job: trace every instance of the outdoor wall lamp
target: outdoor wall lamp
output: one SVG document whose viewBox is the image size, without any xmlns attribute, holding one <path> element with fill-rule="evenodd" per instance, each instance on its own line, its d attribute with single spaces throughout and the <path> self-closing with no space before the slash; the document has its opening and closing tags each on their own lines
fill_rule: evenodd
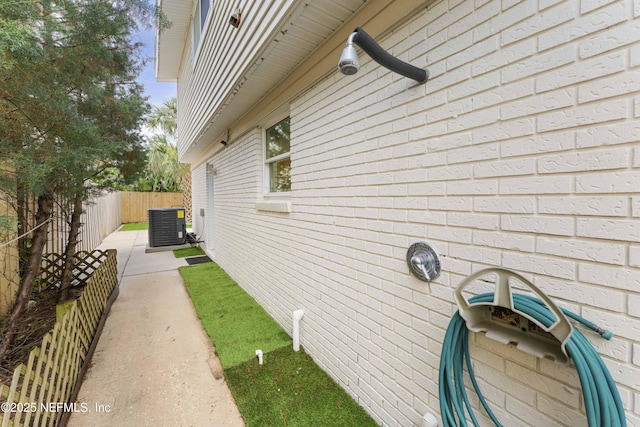
<svg viewBox="0 0 640 427">
<path fill-rule="evenodd" d="M 361 47 L 367 54 L 379 64 L 392 71 L 414 80 L 421 84 L 427 81 L 429 74 L 427 69 L 422 69 L 409 64 L 393 56 L 386 51 L 379 45 L 361 28 L 357 27 L 348 39 L 339 61 L 338 68 L 341 73 L 347 75 L 352 75 L 358 72 L 360 65 L 357 52 L 353 46 L 354 43 Z"/>
<path fill-rule="evenodd" d="M 226 147 L 227 146 L 227 142 L 225 140 L 221 140 L 220 143 L 222 145 Z"/>
<path fill-rule="evenodd" d="M 239 28 L 241 21 L 241 11 L 240 9 L 236 9 L 232 14 L 229 20 L 229 24 L 235 28 Z"/>
</svg>

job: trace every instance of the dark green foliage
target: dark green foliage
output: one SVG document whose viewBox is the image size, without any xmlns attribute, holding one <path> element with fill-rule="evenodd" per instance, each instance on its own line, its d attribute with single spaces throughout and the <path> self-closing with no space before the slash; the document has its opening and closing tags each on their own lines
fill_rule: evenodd
<svg viewBox="0 0 640 427">
<path fill-rule="evenodd" d="M 88 180 L 94 180 L 108 167 L 116 167 L 122 176 L 129 176 L 140 169 L 145 160 L 141 128 L 148 106 L 136 79 L 143 62 L 139 52 L 140 46 L 132 41 L 132 35 L 138 24 L 137 17 L 149 20 L 153 11 L 144 0 L 131 0 L 118 2 L 85 0 L 81 1 L 35 2 L 3 2 L 0 7 L 0 58 L 4 59 L 0 72 L 0 79 L 3 83 L 0 89 L 0 163 L 6 168 L 1 172 L 13 180 L 1 180 L 6 185 L 25 185 L 36 196 L 52 190 L 58 194 L 74 195 Z M 12 188 L 3 188 L 10 193 Z"/>
<path fill-rule="evenodd" d="M 117 176 L 133 176 L 145 162 L 144 141 L 140 129 L 149 107 L 136 80 L 143 63 L 139 45 L 131 39 L 140 22 L 154 22 L 154 7 L 146 0 L 26 0 L 22 1 L 0 1 L 0 135 L 0 192 L 17 211 L 18 232 L 27 231 L 37 223 L 43 225 L 30 235 L 30 239 L 19 242 L 22 275 L 10 322 L 15 322 L 23 311 L 39 267 L 53 204 L 58 203 L 71 226 L 65 251 L 65 269 L 71 269 L 71 259 L 77 240 L 83 201 L 101 187 L 97 183 L 110 184 L 110 179 L 99 179 L 102 173 L 112 168 L 118 170 Z M 24 208 L 33 199 L 38 200 L 38 210 L 34 215 Z M 9 337 L 0 344 L 0 358 L 13 338 Z M 64 273 L 61 289 L 66 289 L 65 278 L 70 276 Z"/>
<path fill-rule="evenodd" d="M 16 1 L 4 1 L 0 3 L 0 69 L 9 70 L 15 65 L 14 61 L 16 56 L 32 58 L 34 54 L 33 43 L 29 40 L 33 39 L 33 24 L 35 20 L 33 4 L 36 2 Z"/>
</svg>

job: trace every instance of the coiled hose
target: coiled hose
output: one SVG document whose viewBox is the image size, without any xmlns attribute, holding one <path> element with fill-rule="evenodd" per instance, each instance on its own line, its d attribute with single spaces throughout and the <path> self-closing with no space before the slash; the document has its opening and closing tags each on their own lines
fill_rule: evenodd
<svg viewBox="0 0 640 427">
<path fill-rule="evenodd" d="M 466 365 L 473 387 L 484 409 L 496 426 L 502 426 L 488 405 L 475 378 L 468 347 L 468 330 L 462 317 L 456 312 L 449 323 L 443 343 L 439 375 L 439 391 L 441 414 L 444 426 L 467 426 L 465 408 L 474 426 L 479 426 L 468 398 L 463 379 L 463 365 Z M 579 330 L 575 329 L 566 344 L 567 353 L 573 360 L 580 378 L 588 423 L 589 427 L 611 427 L 626 426 L 626 420 L 623 406 L 616 385 L 604 363 L 594 348 Z M 515 309 L 538 321 L 546 327 L 552 326 L 556 319 L 543 301 L 525 294 L 513 293 L 513 300 Z M 600 334 L 604 338 L 609 340 L 612 336 L 611 332 L 603 330 L 575 313 L 562 309 L 564 314 Z M 468 303 L 490 303 L 494 301 L 494 293 L 485 293 L 470 298 Z"/>
</svg>

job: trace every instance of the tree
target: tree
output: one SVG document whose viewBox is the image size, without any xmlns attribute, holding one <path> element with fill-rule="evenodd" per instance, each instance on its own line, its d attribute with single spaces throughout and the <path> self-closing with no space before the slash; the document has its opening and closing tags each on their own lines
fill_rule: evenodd
<svg viewBox="0 0 640 427">
<path fill-rule="evenodd" d="M 30 42 L 33 32 L 33 27 L 27 24 L 34 21 L 35 11 L 31 3 L 24 1 L 5 1 L 0 3 L 0 68 L 7 70 L 13 68 L 14 53 L 24 54 L 33 47 Z"/>
<path fill-rule="evenodd" d="M 9 325 L 15 324 L 24 310 L 39 271 L 54 201 L 58 195 L 71 201 L 71 229 L 66 254 L 72 254 L 77 240 L 82 203 L 91 193 L 94 187 L 86 185 L 88 181 L 100 175 L 110 167 L 130 170 L 143 159 L 142 136 L 139 129 L 147 109 L 147 102 L 141 95 L 141 86 L 134 83 L 143 62 L 139 54 L 140 45 L 132 42 L 132 32 L 140 22 L 150 22 L 154 17 L 154 9 L 144 0 L 60 0 L 42 1 L 3 2 L 0 7 L 0 56 L 3 60 L 0 70 L 0 163 L 0 183 L 5 191 L 15 193 L 18 207 L 28 193 L 37 199 L 36 226 L 30 244 L 23 254 L 26 258 L 17 297 L 9 319 Z M 10 332 L 0 347 L 0 356 L 5 352 L 13 337 Z M 27 221 L 19 215 L 18 220 L 24 225 Z"/>
<path fill-rule="evenodd" d="M 86 137 L 95 137 L 95 144 L 89 144 L 92 148 L 91 153 L 84 154 L 70 175 L 64 194 L 69 202 L 70 211 L 69 232 L 64 254 L 65 262 L 57 300 L 61 302 L 68 299 L 73 276 L 74 256 L 80 229 L 80 218 L 83 211 L 83 202 L 103 187 L 86 183 L 92 183 L 109 168 L 117 168 L 123 176 L 139 174 L 145 158 L 144 154 L 143 139 L 140 131 L 147 108 L 146 102 L 140 95 L 141 87 L 133 85 L 110 96 L 107 105 L 103 105 L 96 111 L 85 111 L 86 117 L 91 117 L 93 124 L 92 132 L 87 132 Z M 87 144 L 88 140 L 83 140 L 82 143 Z"/>
<path fill-rule="evenodd" d="M 146 178 L 152 185 L 152 191 L 163 192 L 178 192 L 182 190 L 182 183 L 185 175 L 188 171 L 188 165 L 179 163 L 178 158 L 178 154 L 176 146 L 170 143 L 168 139 L 163 135 L 156 135 L 149 138 L 148 157 L 145 173 Z"/>
<path fill-rule="evenodd" d="M 171 143 L 173 145 L 175 145 L 177 136 L 177 101 L 176 97 L 172 97 L 160 106 L 155 106 L 147 118 L 147 123 L 150 128 L 158 130 L 164 134 Z"/>
<path fill-rule="evenodd" d="M 149 139 L 145 172 L 146 182 L 150 183 L 152 191 L 168 192 L 175 191 L 182 191 L 184 181 L 190 170 L 188 165 L 180 163 L 178 159 L 177 140 L 177 102 L 175 96 L 159 106 L 155 106 L 147 118 L 147 125 L 155 132 Z"/>
</svg>

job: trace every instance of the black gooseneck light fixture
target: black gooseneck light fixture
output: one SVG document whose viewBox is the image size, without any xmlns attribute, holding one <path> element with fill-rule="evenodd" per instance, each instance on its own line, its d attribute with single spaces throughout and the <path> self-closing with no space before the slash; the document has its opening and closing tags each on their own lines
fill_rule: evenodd
<svg viewBox="0 0 640 427">
<path fill-rule="evenodd" d="M 428 70 L 419 68 L 409 64 L 391 55 L 375 42 L 372 37 L 365 32 L 362 28 L 358 27 L 354 31 L 348 38 L 347 42 L 339 61 L 338 68 L 341 73 L 347 75 L 353 75 L 359 70 L 360 65 L 357 53 L 353 45 L 355 43 L 374 60 L 381 65 L 392 71 L 414 80 L 420 83 L 425 83 L 428 79 L 429 75 Z"/>
</svg>

